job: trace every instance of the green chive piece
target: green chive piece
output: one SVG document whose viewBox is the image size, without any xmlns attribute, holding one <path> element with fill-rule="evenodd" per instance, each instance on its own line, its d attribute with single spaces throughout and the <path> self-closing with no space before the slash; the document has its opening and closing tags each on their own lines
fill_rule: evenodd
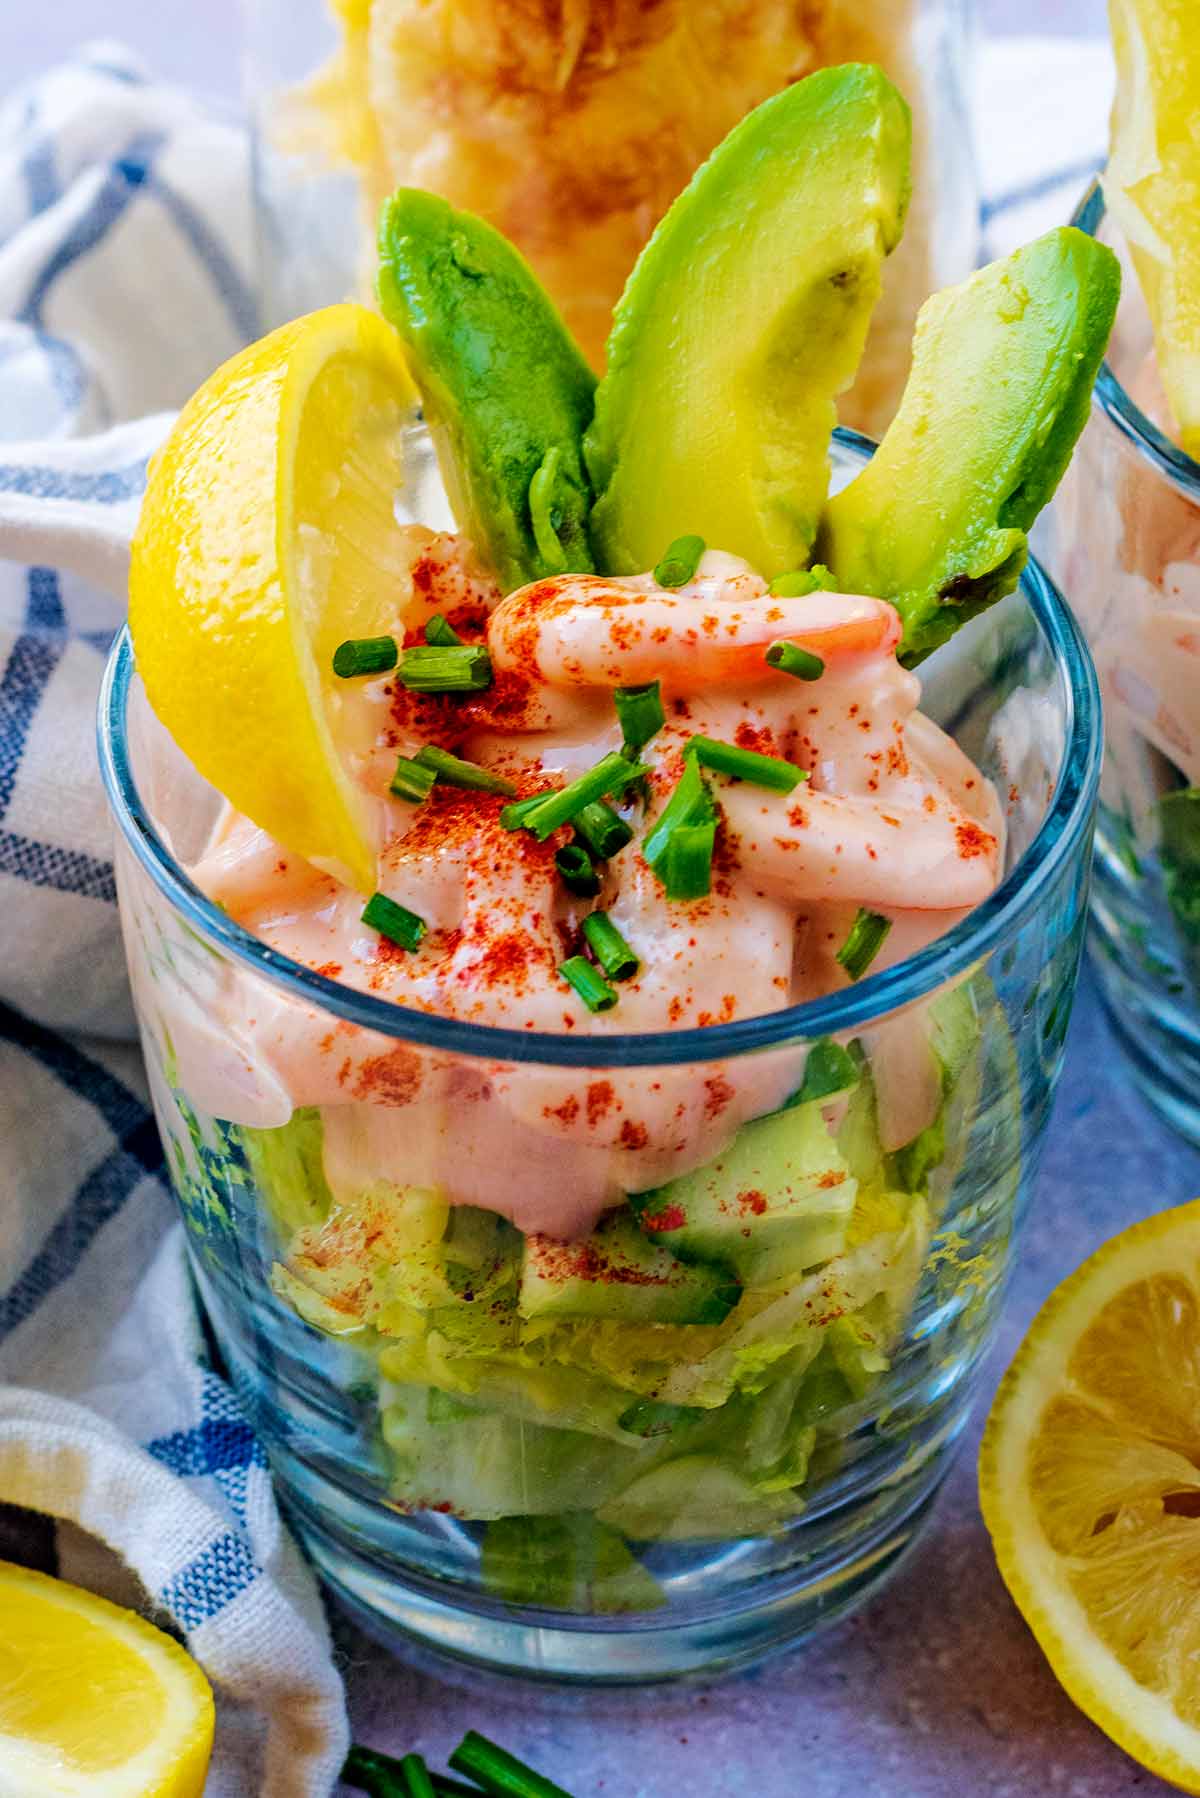
<svg viewBox="0 0 1200 1798">
<path fill-rule="evenodd" d="M 420 916 L 377 891 L 372 896 L 361 914 L 361 921 L 401 947 L 410 950 L 416 950 L 427 931 L 427 925 Z"/>
<path fill-rule="evenodd" d="M 433 786 L 435 778 L 434 771 L 411 758 L 401 756 L 398 760 L 396 768 L 391 780 L 389 790 L 393 796 L 417 804 L 422 803 L 428 796 Z"/>
<path fill-rule="evenodd" d="M 640 968 L 639 958 L 604 911 L 590 913 L 583 921 L 582 931 L 602 970 L 611 980 L 622 981 L 632 978 Z"/>
<path fill-rule="evenodd" d="M 408 1798 L 409 1788 L 402 1769 L 402 1763 L 389 1755 L 355 1744 L 351 1748 L 340 1775 L 343 1782 L 378 1798 Z"/>
<path fill-rule="evenodd" d="M 435 745 L 425 745 L 417 752 L 416 763 L 429 770 L 437 781 L 463 789 L 512 796 L 517 790 L 513 782 Z"/>
<path fill-rule="evenodd" d="M 641 855 L 648 865 L 655 869 L 665 853 L 673 830 L 683 826 L 716 823 L 716 806 L 696 760 L 685 758 L 684 771 L 664 809 L 643 842 Z"/>
<path fill-rule="evenodd" d="M 770 644 L 765 654 L 765 661 L 774 669 L 804 681 L 810 682 L 819 679 L 825 670 L 825 663 L 820 657 L 787 640 L 778 640 Z"/>
<path fill-rule="evenodd" d="M 400 1763 L 401 1775 L 404 1782 L 407 1798 L 438 1798 L 431 1778 L 427 1764 L 421 1755 L 414 1753 L 404 1755 Z"/>
<path fill-rule="evenodd" d="M 350 639 L 342 642 L 335 650 L 332 663 L 334 673 L 340 678 L 351 678 L 389 671 L 397 665 L 398 651 L 395 639 L 388 635 L 374 638 Z"/>
<path fill-rule="evenodd" d="M 853 982 L 861 978 L 877 955 L 892 926 L 892 921 L 885 916 L 860 907 L 845 941 L 836 954 L 836 959 Z"/>
<path fill-rule="evenodd" d="M 482 691 L 492 682 L 491 658 L 483 645 L 425 646 L 411 647 L 405 651 L 399 665 L 399 678 L 409 690 L 428 693 Z"/>
<path fill-rule="evenodd" d="M 463 645 L 463 640 L 450 624 L 444 615 L 440 612 L 433 615 L 427 622 L 424 629 L 425 641 L 427 645 L 435 647 L 454 647 Z"/>
<path fill-rule="evenodd" d="M 474 1782 L 470 1785 L 439 1773 L 434 1776 L 436 1798 L 480 1798 L 480 1789 Z"/>
<path fill-rule="evenodd" d="M 642 685 L 614 689 L 613 698 L 623 733 L 622 754 L 629 760 L 635 760 L 645 746 L 657 733 L 666 721 L 662 703 L 660 683 L 656 680 Z"/>
<path fill-rule="evenodd" d="M 665 854 L 659 870 L 668 900 L 689 901 L 706 897 L 711 892 L 711 875 L 716 826 L 714 822 L 678 826 L 669 837 Z"/>
<path fill-rule="evenodd" d="M 590 1011 L 596 1013 L 611 1009 L 617 1003 L 618 995 L 596 966 L 581 955 L 570 957 L 558 970 L 560 975 L 575 991 Z M 452 1758 L 451 1765 L 457 1765 Z"/>
<path fill-rule="evenodd" d="M 601 881 L 587 848 L 582 843 L 572 843 L 560 848 L 555 854 L 555 865 L 568 890 L 579 897 L 594 897 L 601 891 Z"/>
<path fill-rule="evenodd" d="M 629 824 L 610 806 L 602 800 L 596 800 L 584 807 L 573 820 L 575 832 L 592 854 L 600 859 L 610 859 L 631 841 L 634 833 Z"/>
<path fill-rule="evenodd" d="M 548 797 L 553 793 L 554 789 L 546 789 L 504 807 L 500 810 L 500 823 L 505 830 L 512 831 L 523 827 L 528 816 L 534 810 Z"/>
<path fill-rule="evenodd" d="M 568 558 L 557 533 L 562 516 L 554 504 L 554 494 L 561 458 L 561 445 L 555 444 L 550 446 L 530 482 L 528 493 L 530 516 L 535 542 L 546 573 L 552 575 L 567 572 Z"/>
<path fill-rule="evenodd" d="M 819 590 L 836 591 L 836 580 L 829 568 L 822 564 L 814 564 L 811 568 L 793 570 L 782 573 L 770 582 L 768 590 L 772 597 L 802 597 Z"/>
<path fill-rule="evenodd" d="M 622 756 L 613 752 L 564 788 L 552 793 L 527 815 L 523 822 L 542 841 L 564 824 L 572 821 L 585 806 L 607 794 L 615 794 L 648 771 L 644 768 L 629 762 Z"/>
<path fill-rule="evenodd" d="M 790 792 L 800 782 L 809 779 L 806 771 L 787 761 L 702 736 L 690 738 L 686 746 L 685 755 L 714 770 L 781 793 Z"/>
<path fill-rule="evenodd" d="M 665 588 L 679 588 L 692 580 L 706 548 L 705 540 L 697 535 L 684 535 L 673 541 L 654 570 L 654 578 L 659 586 Z"/>
<path fill-rule="evenodd" d="M 831 1038 L 817 1040 L 810 1048 L 806 1059 L 802 1084 L 781 1109 L 788 1109 L 807 1103 L 824 1099 L 856 1087 L 860 1078 L 858 1065 L 846 1048 Z"/>
<path fill-rule="evenodd" d="M 473 1779 L 490 1798 L 572 1798 L 572 1795 L 475 1731 L 469 1731 L 449 1758 L 449 1766 Z"/>
</svg>

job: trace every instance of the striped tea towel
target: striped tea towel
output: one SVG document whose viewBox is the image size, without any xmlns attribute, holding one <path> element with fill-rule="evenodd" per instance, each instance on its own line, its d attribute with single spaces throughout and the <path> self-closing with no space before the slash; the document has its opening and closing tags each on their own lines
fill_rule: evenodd
<svg viewBox="0 0 1200 1798">
<path fill-rule="evenodd" d="M 331 1791 L 347 1744 L 343 1697 L 313 1579 L 280 1522 L 263 1453 L 206 1353 L 167 1193 L 134 1032 L 115 911 L 110 839 L 94 760 L 94 712 L 102 663 L 119 620 L 128 542 L 148 462 L 177 405 L 254 331 L 246 138 L 177 92 L 151 83 L 123 51 L 100 45 L 8 100 L 0 112 L 0 879 L 0 1499 L 68 1521 L 57 1546 L 60 1572 L 148 1610 L 182 1634 L 217 1688 L 219 1733 L 208 1789 L 213 1798 L 317 1798 Z"/>
<path fill-rule="evenodd" d="M 0 1498 L 58 1518 L 61 1571 L 120 1597 L 131 1594 L 182 1632 L 218 1687 L 218 1746 L 208 1792 L 226 1798 L 300 1798 L 330 1791 L 346 1740 L 340 1689 L 311 1579 L 279 1523 L 261 1451 L 207 1357 L 166 1192 L 134 1036 L 115 915 L 109 837 L 92 746 L 94 709 L 103 656 L 120 619 L 126 549 L 147 462 L 177 405 L 254 330 L 245 138 L 182 94 L 151 83 L 123 51 L 99 45 L 10 99 L 0 113 L 0 1030 L 0 1383 Z M 1103 47 L 1016 39 L 982 50 L 977 115 L 988 255 L 998 253 L 1064 217 L 1103 152 L 1110 75 Z"/>
</svg>

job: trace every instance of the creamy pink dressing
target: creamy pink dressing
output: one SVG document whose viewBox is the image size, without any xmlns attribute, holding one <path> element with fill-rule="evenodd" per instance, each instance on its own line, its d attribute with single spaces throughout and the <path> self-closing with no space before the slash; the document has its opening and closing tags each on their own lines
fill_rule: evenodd
<svg viewBox="0 0 1200 1798">
<path fill-rule="evenodd" d="M 372 1177 L 441 1189 L 452 1202 L 489 1205 L 524 1227 L 567 1237 L 588 1228 L 607 1205 L 711 1158 L 743 1121 L 776 1107 L 799 1080 L 803 1049 L 684 1068 L 603 1070 L 608 1034 L 683 1029 L 747 1018 L 840 989 L 848 979 L 834 957 L 861 904 L 894 920 L 876 966 L 888 966 L 935 939 L 991 891 L 999 875 L 1003 819 L 994 789 L 950 739 L 918 711 L 919 681 L 897 663 L 898 616 L 884 601 L 822 592 L 780 600 L 744 562 L 710 551 L 689 585 L 666 592 L 652 578 L 556 577 L 502 599 L 473 571 L 465 544 L 413 530 L 413 585 L 395 629 L 410 636 L 434 610 L 449 612 L 465 636 L 487 635 L 496 685 L 472 702 L 415 700 L 392 676 L 345 684 L 339 733 L 355 776 L 380 802 L 379 889 L 426 920 L 429 933 L 416 953 L 397 949 L 361 923 L 362 896 L 288 852 L 245 818 L 227 811 L 193 875 L 200 887 L 270 947 L 347 985 L 409 1007 L 481 1024 L 596 1037 L 597 1072 L 438 1056 L 350 1026 L 263 986 L 227 994 L 213 1111 L 236 1122 L 277 1122 L 283 1105 L 323 1107 L 327 1171 L 336 1191 Z M 499 825 L 500 799 L 441 787 L 420 807 L 387 796 L 395 760 L 432 738 L 513 779 L 522 794 L 565 783 L 621 744 L 612 687 L 660 679 L 667 723 L 645 751 L 651 802 L 621 804 L 636 838 L 608 863 L 598 901 L 573 899 L 553 866 L 565 831 L 545 845 Z M 721 817 L 711 896 L 693 903 L 668 902 L 639 845 L 679 779 L 685 743 L 697 733 L 796 762 L 810 777 L 787 795 L 712 775 Z M 604 908 L 641 959 L 612 1012 L 591 1015 L 557 973 L 593 903 Z M 908 1036 L 875 1032 L 892 1096 L 884 1131 L 899 1141 L 929 1120 L 938 1096 L 904 1044 L 920 1021 L 910 1016 Z M 769 670 L 762 652 L 782 636 L 822 656 L 826 672 L 811 684 Z M 208 1072 L 188 1066 L 184 1087 L 213 1086 L 212 1043 L 172 1019 L 172 1048 L 181 1065 L 208 1054 Z"/>
</svg>

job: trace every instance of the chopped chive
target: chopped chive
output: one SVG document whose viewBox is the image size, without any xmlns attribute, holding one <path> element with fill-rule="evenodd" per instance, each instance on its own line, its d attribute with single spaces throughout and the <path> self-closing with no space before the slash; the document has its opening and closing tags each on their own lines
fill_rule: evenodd
<svg viewBox="0 0 1200 1798">
<path fill-rule="evenodd" d="M 469 790 L 511 796 L 518 790 L 511 781 L 434 745 L 425 745 L 417 752 L 416 763 L 428 769 L 439 782 Z"/>
<path fill-rule="evenodd" d="M 523 819 L 525 827 L 532 830 L 542 842 L 563 824 L 571 822 L 584 807 L 607 794 L 617 793 L 647 771 L 614 752 L 606 756 L 591 769 L 563 788 L 550 794 Z"/>
<path fill-rule="evenodd" d="M 638 971 L 640 964 L 638 957 L 604 911 L 590 913 L 583 921 L 582 931 L 604 973 L 613 981 L 623 981 L 633 977 Z"/>
<path fill-rule="evenodd" d="M 892 921 L 885 916 L 860 907 L 845 941 L 836 954 L 836 959 L 853 982 L 861 978 L 877 955 L 892 926 Z"/>
<path fill-rule="evenodd" d="M 473 1783 L 469 1785 L 438 1772 L 434 1777 L 436 1798 L 480 1798 L 480 1788 Z"/>
<path fill-rule="evenodd" d="M 775 791 L 786 793 L 808 778 L 807 772 L 788 761 L 701 736 L 689 739 L 684 755 L 711 769 Z"/>
<path fill-rule="evenodd" d="M 573 823 L 576 833 L 593 855 L 601 859 L 610 859 L 632 840 L 633 832 L 628 823 L 610 806 L 602 800 L 596 800 L 585 806 L 574 818 Z"/>
<path fill-rule="evenodd" d="M 361 914 L 361 921 L 404 949 L 415 950 L 426 933 L 427 925 L 421 917 L 407 908 L 395 902 L 380 892 L 375 892 Z"/>
<path fill-rule="evenodd" d="M 658 869 L 668 900 L 689 901 L 705 897 L 711 892 L 711 873 L 716 827 L 714 822 L 680 825 L 672 831 Z"/>
<path fill-rule="evenodd" d="M 676 588 L 684 585 L 692 580 L 706 548 L 705 540 L 697 535 L 684 535 L 672 542 L 654 570 L 654 579 L 661 588 Z"/>
<path fill-rule="evenodd" d="M 528 493 L 530 516 L 535 542 L 547 574 L 564 573 L 568 567 L 568 558 L 558 535 L 561 512 L 557 517 L 553 499 L 561 456 L 561 446 L 555 443 L 548 450 L 530 482 Z"/>
<path fill-rule="evenodd" d="M 528 816 L 534 810 L 555 790 L 545 789 L 504 807 L 500 810 L 500 823 L 505 830 L 512 831 L 523 827 Z"/>
<path fill-rule="evenodd" d="M 340 1776 L 344 1783 L 379 1798 L 408 1798 L 409 1789 L 400 1761 L 389 1755 L 356 1744 L 351 1747 Z"/>
<path fill-rule="evenodd" d="M 492 677 L 491 661 L 487 649 L 481 645 L 426 646 L 408 648 L 399 662 L 399 678 L 406 687 L 413 691 L 434 693 L 447 692 L 481 691 L 490 684 Z"/>
<path fill-rule="evenodd" d="M 350 678 L 389 671 L 397 665 L 398 651 L 395 639 L 389 635 L 372 638 L 350 639 L 342 642 L 335 650 L 332 662 L 334 674 L 341 678 Z"/>
<path fill-rule="evenodd" d="M 453 647 L 463 645 L 463 640 L 441 612 L 434 614 L 427 622 L 424 628 L 425 641 L 428 646 L 439 647 Z"/>
<path fill-rule="evenodd" d="M 836 581 L 830 570 L 824 564 L 815 564 L 810 568 L 787 571 L 774 578 L 769 584 L 768 593 L 774 597 L 801 597 L 818 590 L 836 591 Z"/>
<path fill-rule="evenodd" d="M 591 1012 L 595 1013 L 609 1010 L 617 1003 L 618 995 L 596 966 L 578 954 L 561 964 L 558 973 L 576 992 Z"/>
<path fill-rule="evenodd" d="M 772 643 L 765 653 L 765 661 L 774 669 L 804 681 L 815 681 L 824 673 L 825 663 L 820 657 L 787 640 L 779 640 Z"/>
<path fill-rule="evenodd" d="M 601 891 L 601 882 L 587 848 L 582 843 L 572 843 L 560 848 L 555 854 L 555 865 L 564 883 L 571 892 L 581 897 L 593 897 Z"/>
<path fill-rule="evenodd" d="M 391 780 L 389 790 L 393 796 L 417 804 L 422 803 L 428 796 L 434 784 L 435 775 L 432 769 L 411 758 L 400 756 Z"/>
<path fill-rule="evenodd" d="M 716 822 L 716 805 L 695 759 L 685 759 L 684 771 L 664 809 L 643 842 L 642 857 L 650 867 L 656 867 L 665 852 L 672 832 L 682 826 Z"/>
<path fill-rule="evenodd" d="M 614 689 L 613 697 L 623 734 L 622 754 L 629 760 L 635 760 L 645 746 L 663 726 L 665 718 L 661 697 L 660 683 L 656 680 L 642 685 Z"/>
<path fill-rule="evenodd" d="M 415 1753 L 407 1753 L 400 1762 L 401 1777 L 404 1782 L 407 1798 L 437 1798 L 437 1794 L 426 1763 L 423 1757 Z"/>
<path fill-rule="evenodd" d="M 860 1077 L 858 1065 L 847 1049 L 832 1038 L 819 1039 L 812 1045 L 806 1058 L 802 1083 L 783 1108 L 788 1109 L 814 1101 L 821 1100 L 857 1087 Z"/>
<path fill-rule="evenodd" d="M 449 1758 L 449 1766 L 473 1779 L 490 1798 L 572 1798 L 572 1795 L 475 1731 L 469 1731 Z"/>
</svg>

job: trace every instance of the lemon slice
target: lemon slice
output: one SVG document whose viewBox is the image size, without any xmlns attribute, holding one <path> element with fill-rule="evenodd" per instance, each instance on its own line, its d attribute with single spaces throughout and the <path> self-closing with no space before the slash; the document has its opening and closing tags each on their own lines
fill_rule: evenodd
<svg viewBox="0 0 1200 1798">
<path fill-rule="evenodd" d="M 995 1396 L 980 1457 L 980 1500 L 1003 1578 L 1067 1693 L 1108 1735 L 1148 1769 L 1194 1794 L 1200 1789 L 1200 1200 L 1140 1223 L 1106 1244 L 1053 1294 L 1038 1315 Z"/>
<path fill-rule="evenodd" d="M 1160 373 L 1186 452 L 1200 457 L 1200 153 L 1195 122 L 1200 106 L 1200 43 L 1195 0 L 1109 0 L 1117 73 L 1108 169 L 1104 181 L 1106 201 L 1129 244 L 1154 327 Z"/>
<path fill-rule="evenodd" d="M 185 407 L 152 467 L 130 560 L 130 624 L 139 669 L 153 709 L 200 773 L 239 809 L 288 848 L 369 892 L 376 886 L 373 803 L 347 772 L 335 735 L 341 684 L 332 673 L 332 652 L 342 639 L 384 634 L 395 625 L 400 585 L 408 565 L 393 507 L 401 476 L 402 432 L 416 401 L 398 339 L 390 326 L 364 308 L 346 303 L 300 318 L 243 351 L 216 371 Z"/>
<path fill-rule="evenodd" d="M 211 1690 L 200 1668 L 173 1640 L 137 1616 L 73 1585 L 0 1561 L 0 1792 L 55 1798 L 197 1798 L 203 1789 L 213 1739 L 214 1709 Z"/>
</svg>

